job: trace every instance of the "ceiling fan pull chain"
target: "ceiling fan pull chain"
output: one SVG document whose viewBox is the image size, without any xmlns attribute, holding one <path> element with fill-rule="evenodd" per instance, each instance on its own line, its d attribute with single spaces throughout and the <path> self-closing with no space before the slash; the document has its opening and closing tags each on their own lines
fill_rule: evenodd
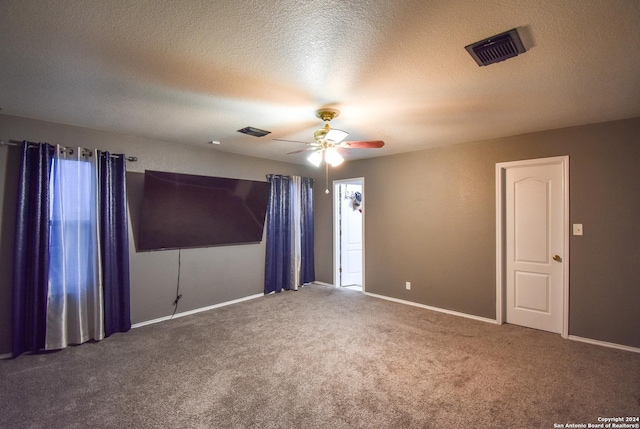
<svg viewBox="0 0 640 429">
<path fill-rule="evenodd" d="M 328 183 L 328 167 L 329 169 L 328 163 L 325 162 L 326 178 L 326 187 L 325 194 L 327 194 L 328 195 L 330 191 L 329 192 Z"/>
</svg>

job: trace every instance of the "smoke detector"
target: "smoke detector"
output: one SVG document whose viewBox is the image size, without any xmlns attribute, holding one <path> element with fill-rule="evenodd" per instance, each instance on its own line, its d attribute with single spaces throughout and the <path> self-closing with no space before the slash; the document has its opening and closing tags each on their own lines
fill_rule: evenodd
<svg viewBox="0 0 640 429">
<path fill-rule="evenodd" d="M 465 48 L 480 67 L 503 61 L 523 53 L 526 51 L 516 29 L 513 29 L 485 39 L 466 46 Z"/>
</svg>

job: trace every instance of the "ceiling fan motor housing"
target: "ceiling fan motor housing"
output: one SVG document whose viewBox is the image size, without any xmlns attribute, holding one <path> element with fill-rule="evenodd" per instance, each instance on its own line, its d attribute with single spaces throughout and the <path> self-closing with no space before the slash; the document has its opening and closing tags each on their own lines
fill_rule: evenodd
<svg viewBox="0 0 640 429">
<path fill-rule="evenodd" d="M 335 118 L 339 116 L 340 112 L 336 109 L 325 108 L 321 109 L 320 109 L 316 112 L 316 116 L 326 122 L 330 121 Z"/>
<path fill-rule="evenodd" d="M 328 122 L 327 122 L 323 128 L 321 128 L 314 132 L 314 139 L 318 142 L 323 141 L 326 137 L 327 133 L 331 130 L 330 129 Z"/>
</svg>

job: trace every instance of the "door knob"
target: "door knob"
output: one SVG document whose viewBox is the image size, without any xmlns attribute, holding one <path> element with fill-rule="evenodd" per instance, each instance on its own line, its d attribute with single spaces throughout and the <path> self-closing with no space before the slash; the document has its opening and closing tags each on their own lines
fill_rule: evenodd
<svg viewBox="0 0 640 429">
<path fill-rule="evenodd" d="M 558 255 L 554 255 L 553 257 L 553 261 L 554 260 L 558 262 L 562 262 L 562 258 Z"/>
</svg>

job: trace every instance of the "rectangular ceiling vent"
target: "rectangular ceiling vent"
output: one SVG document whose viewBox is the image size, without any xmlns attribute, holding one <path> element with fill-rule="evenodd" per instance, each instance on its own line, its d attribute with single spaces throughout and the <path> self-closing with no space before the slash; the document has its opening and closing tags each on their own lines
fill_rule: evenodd
<svg viewBox="0 0 640 429">
<path fill-rule="evenodd" d="M 261 137 L 271 133 L 268 131 L 248 126 L 250 127 L 246 127 L 236 131 L 238 131 L 238 132 L 257 137 Z"/>
<path fill-rule="evenodd" d="M 506 60 L 525 52 L 525 50 L 516 28 L 508 31 L 466 46 L 465 48 L 474 59 L 480 67 Z"/>
</svg>

